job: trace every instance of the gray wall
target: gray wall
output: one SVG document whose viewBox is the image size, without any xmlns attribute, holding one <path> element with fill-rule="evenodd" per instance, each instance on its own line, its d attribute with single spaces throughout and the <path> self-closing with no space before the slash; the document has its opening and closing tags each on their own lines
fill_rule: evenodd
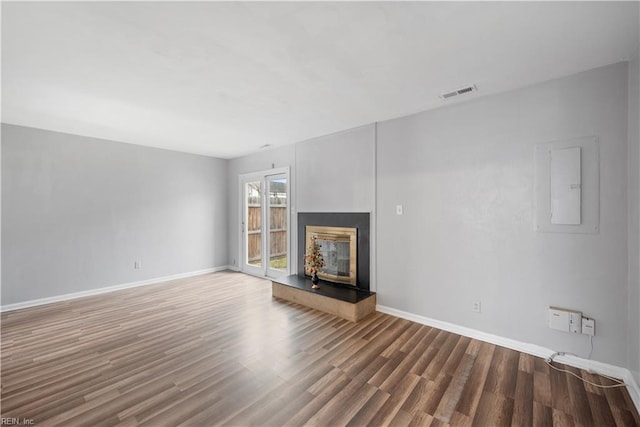
<svg viewBox="0 0 640 427">
<path fill-rule="evenodd" d="M 628 271 L 629 293 L 629 366 L 636 379 L 640 384 L 640 111 L 639 107 L 640 93 L 640 47 L 635 59 L 629 63 L 628 82 L 628 139 L 629 143 L 628 150 L 628 226 L 629 230 L 628 251 L 629 266 Z"/>
<path fill-rule="evenodd" d="M 2 187 L 2 130 L 0 125 L 0 306 L 2 299 L 2 225 L 1 227 L 2 221 L 2 195 L 1 191 Z"/>
<path fill-rule="evenodd" d="M 377 196 L 378 242 L 378 302 L 383 305 L 518 340 L 587 356 L 588 338 L 551 330 L 546 326 L 547 306 L 552 305 L 577 309 L 598 320 L 593 359 L 627 367 L 628 318 L 627 313 L 627 63 L 621 63 L 499 95 L 480 98 L 470 102 L 381 123 L 378 132 Z M 600 139 L 600 234 L 536 233 L 533 228 L 534 144 L 596 134 Z M 482 301 L 482 313 L 474 313 L 471 309 L 473 301 Z M 395 215 L 395 204 L 404 204 L 404 216 Z"/>
<path fill-rule="evenodd" d="M 227 265 L 226 161 L 212 158 L 11 125 L 2 124 L 2 305 L 3 305 Z M 142 269 L 133 269 L 135 259 L 142 261 Z"/>
<path fill-rule="evenodd" d="M 299 212 L 372 212 L 374 208 L 374 146 L 375 126 L 369 125 L 303 142 L 296 145 L 296 160 L 297 206 Z"/>
</svg>

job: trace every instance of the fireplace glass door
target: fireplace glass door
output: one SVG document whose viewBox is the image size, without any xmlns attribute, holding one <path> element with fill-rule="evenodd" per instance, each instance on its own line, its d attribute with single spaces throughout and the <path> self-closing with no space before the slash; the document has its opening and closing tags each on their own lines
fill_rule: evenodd
<svg viewBox="0 0 640 427">
<path fill-rule="evenodd" d="M 357 229 L 344 227 L 314 226 L 307 225 L 305 231 L 305 239 L 307 249 L 310 245 L 313 237 L 317 239 L 325 265 L 317 273 L 319 278 L 335 282 L 356 285 L 357 281 L 356 271 L 357 259 Z M 311 275 L 310 271 L 307 268 L 304 274 Z"/>
</svg>

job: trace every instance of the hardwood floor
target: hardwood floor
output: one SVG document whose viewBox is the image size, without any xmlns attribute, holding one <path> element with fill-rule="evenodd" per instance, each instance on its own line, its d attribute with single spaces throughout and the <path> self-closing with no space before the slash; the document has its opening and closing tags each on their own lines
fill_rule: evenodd
<svg viewBox="0 0 640 427">
<path fill-rule="evenodd" d="M 223 272 L 2 314 L 1 416 L 33 419 L 38 426 L 167 425 L 301 425 L 354 426 L 409 425 L 413 426 L 472 425 L 639 425 L 638 415 L 625 388 L 600 389 L 548 368 L 543 359 L 379 313 L 356 324 L 294 304 L 271 298 L 271 282 L 232 272 Z M 595 383 L 610 384 L 608 380 L 567 366 L 563 367 Z"/>
</svg>

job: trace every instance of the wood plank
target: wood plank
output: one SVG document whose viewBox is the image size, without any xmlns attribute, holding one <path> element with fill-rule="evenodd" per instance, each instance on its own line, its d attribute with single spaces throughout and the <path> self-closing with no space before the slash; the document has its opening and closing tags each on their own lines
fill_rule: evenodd
<svg viewBox="0 0 640 427">
<path fill-rule="evenodd" d="M 465 352 L 462 358 L 457 365 L 457 369 L 454 373 L 449 386 L 442 397 L 434 414 L 434 417 L 445 423 L 450 423 L 453 415 L 462 395 L 464 387 L 468 380 L 475 361 L 475 357 Z"/>
<path fill-rule="evenodd" d="M 486 343 L 482 343 L 479 347 L 478 353 L 475 360 L 468 380 L 464 387 L 459 403 L 456 408 L 457 411 L 473 419 L 475 415 L 489 370 L 491 367 L 491 362 L 495 348 L 495 346 Z"/>
<path fill-rule="evenodd" d="M 512 422 L 513 425 L 524 426 L 533 426 L 533 374 L 519 369 L 517 372 L 516 389 L 514 399 L 514 408 Z M 528 366 L 522 366 L 524 369 L 528 369 Z"/>
<path fill-rule="evenodd" d="M 482 393 L 480 400 L 473 422 L 473 426 L 510 426 L 511 424 L 513 411 L 513 400 L 510 398 L 503 395 L 499 395 L 485 390 Z"/>
<path fill-rule="evenodd" d="M 345 426 L 350 427 L 367 426 L 372 423 L 374 418 L 378 421 L 376 415 L 378 412 L 389 398 L 390 394 L 378 389 L 371 397 L 350 420 Z"/>
</svg>

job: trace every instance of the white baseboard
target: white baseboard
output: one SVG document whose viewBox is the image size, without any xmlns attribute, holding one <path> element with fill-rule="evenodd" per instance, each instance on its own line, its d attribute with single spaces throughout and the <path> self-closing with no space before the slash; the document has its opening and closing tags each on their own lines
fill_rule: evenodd
<svg viewBox="0 0 640 427">
<path fill-rule="evenodd" d="M 385 306 L 376 305 L 377 311 L 436 328 L 522 352 L 544 358 L 550 357 L 555 351 L 544 347 L 507 338 L 451 323 L 422 316 Z M 627 389 L 636 407 L 640 412 L 640 389 L 633 375 L 628 369 L 592 360 L 585 359 L 575 356 L 568 355 L 554 357 L 555 361 L 592 372 L 622 379 L 627 385 Z"/>
<path fill-rule="evenodd" d="M 233 268 L 229 266 L 220 266 L 196 271 L 155 278 L 140 281 L 105 287 L 83 291 L 56 296 L 32 300 L 0 306 L 0 312 L 4 312 L 58 302 L 106 293 L 126 289 L 165 282 L 178 279 L 211 273 Z"/>
</svg>

